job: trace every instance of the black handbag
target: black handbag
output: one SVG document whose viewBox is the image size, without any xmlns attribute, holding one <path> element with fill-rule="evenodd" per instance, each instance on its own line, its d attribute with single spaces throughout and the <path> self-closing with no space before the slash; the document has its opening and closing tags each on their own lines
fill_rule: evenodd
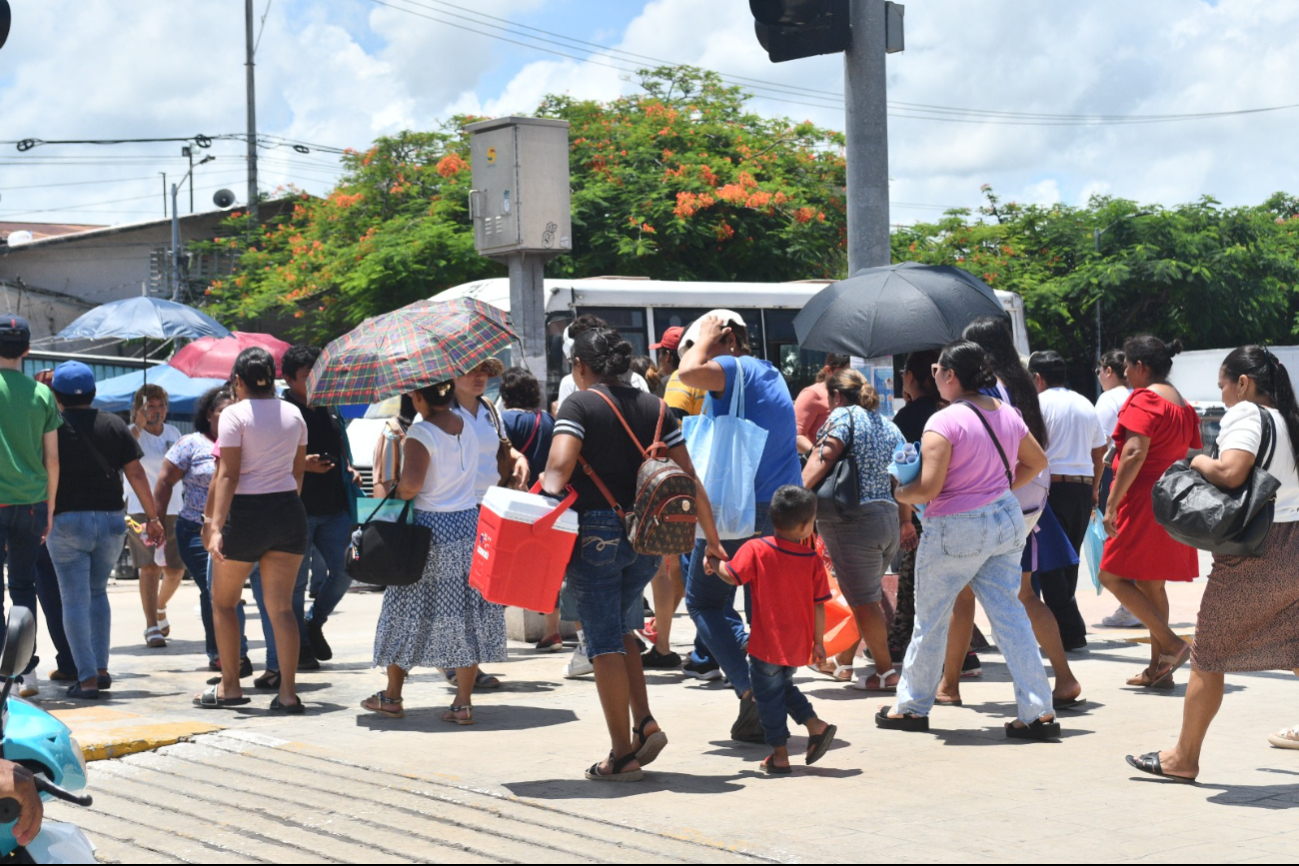
<svg viewBox="0 0 1299 866">
<path fill-rule="evenodd" d="M 1152 503 L 1155 519 L 1173 539 L 1183 544 L 1219 555 L 1255 557 L 1260 554 L 1273 522 L 1276 495 L 1281 483 L 1268 472 L 1277 444 L 1275 425 L 1270 413 L 1260 406 L 1262 428 L 1259 455 L 1267 455 L 1263 460 L 1257 458 L 1245 483 L 1238 488 L 1225 490 L 1210 483 L 1184 459 L 1174 463 L 1155 484 L 1152 494 Z M 1212 456 L 1218 457 L 1216 445 Z"/>
<path fill-rule="evenodd" d="M 346 572 L 352 579 L 369 584 L 383 586 L 407 586 L 418 582 L 424 573 L 432 533 L 430 528 L 407 522 L 414 501 L 407 501 L 396 522 L 376 521 L 375 516 L 396 493 L 395 483 L 392 492 L 376 507 L 365 523 L 354 532 L 345 559 Z"/>
<path fill-rule="evenodd" d="M 855 439 L 855 418 L 850 406 L 848 412 L 850 427 L 850 437 L 837 461 L 817 486 L 815 492 L 818 502 L 818 519 L 834 521 L 849 521 L 861 513 L 859 473 L 853 453 L 853 446 Z"/>
</svg>

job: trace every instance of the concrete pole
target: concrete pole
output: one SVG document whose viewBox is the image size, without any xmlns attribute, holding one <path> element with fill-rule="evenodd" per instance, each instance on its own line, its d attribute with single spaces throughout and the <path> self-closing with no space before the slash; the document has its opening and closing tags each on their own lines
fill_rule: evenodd
<svg viewBox="0 0 1299 866">
<path fill-rule="evenodd" d="M 886 0 L 850 0 L 851 48 L 845 52 L 845 88 L 847 155 L 847 229 L 849 276 L 861 269 L 889 265 L 891 261 L 889 228 L 888 139 L 886 104 Z"/>
<path fill-rule="evenodd" d="M 523 357 L 514 359 L 515 365 L 527 367 L 537 379 L 546 394 L 547 373 L 545 345 L 545 312 L 544 265 L 547 257 L 540 253 L 511 253 L 506 259 L 510 284 L 511 320 L 522 344 Z"/>
<path fill-rule="evenodd" d="M 258 215 L 258 191 L 255 94 L 254 51 L 255 50 L 253 0 L 245 0 L 246 32 L 246 91 L 247 113 L 247 161 L 248 165 L 247 186 L 248 213 L 256 223 Z"/>
<path fill-rule="evenodd" d="M 179 300 L 181 265 L 180 233 L 177 203 L 178 193 L 178 184 L 172 184 L 171 189 L 171 232 L 173 268 L 172 279 L 172 291 L 170 300 L 174 302 Z"/>
</svg>

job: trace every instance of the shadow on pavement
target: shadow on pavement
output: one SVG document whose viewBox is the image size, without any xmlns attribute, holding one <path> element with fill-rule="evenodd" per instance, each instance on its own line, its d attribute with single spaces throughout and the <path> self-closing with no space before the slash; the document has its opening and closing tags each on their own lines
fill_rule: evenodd
<svg viewBox="0 0 1299 866">
<path fill-rule="evenodd" d="M 573 710 L 515 705 L 475 704 L 474 706 L 475 727 L 490 731 L 513 730 L 526 730 L 570 723 L 579 720 Z M 358 706 L 354 709 L 358 714 L 356 722 L 357 726 L 378 730 L 394 730 L 426 732 L 449 732 L 461 727 L 442 720 L 442 716 L 447 710 L 443 706 L 408 709 L 403 719 L 392 719 L 364 710 Z"/>
<path fill-rule="evenodd" d="M 145 656 L 153 656 L 164 657 L 179 654 L 194 654 L 201 655 L 206 652 L 205 642 L 201 639 L 197 640 L 181 640 L 168 638 L 168 646 L 155 648 L 142 644 L 115 645 L 111 648 L 110 655 Z"/>
<path fill-rule="evenodd" d="M 1035 741 L 1029 740 L 1013 740 L 1006 737 L 1004 729 L 1001 725 L 992 728 L 956 730 L 930 730 L 929 734 L 941 740 L 945 746 L 983 746 L 1004 745 L 1011 746 L 1042 745 L 1060 745 L 1061 741 L 1094 734 L 1091 730 L 1070 727 L 1063 720 L 1061 734 L 1058 740 Z"/>
<path fill-rule="evenodd" d="M 643 781 L 631 783 L 600 782 L 571 778 L 508 783 L 501 785 L 517 797 L 537 799 L 611 799 L 664 790 L 692 794 L 720 794 L 744 790 L 735 780 L 758 775 L 748 771 L 726 776 L 709 776 L 657 771 L 646 769 Z"/>
<path fill-rule="evenodd" d="M 1207 798 L 1206 802 L 1218 805 L 1278 810 L 1299 809 L 1299 784 L 1281 785 L 1237 785 L 1215 784 L 1198 782 L 1191 786 L 1202 790 L 1219 792 Z M 1184 785 L 1147 776 L 1133 776 L 1131 781 L 1159 785 Z"/>
</svg>

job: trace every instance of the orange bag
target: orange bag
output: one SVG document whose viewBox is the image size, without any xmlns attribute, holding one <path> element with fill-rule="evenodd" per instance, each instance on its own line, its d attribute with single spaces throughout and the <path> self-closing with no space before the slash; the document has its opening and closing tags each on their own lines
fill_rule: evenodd
<svg viewBox="0 0 1299 866">
<path fill-rule="evenodd" d="M 824 645 L 827 656 L 831 658 L 844 651 L 856 646 L 861 639 L 856 623 L 849 606 L 842 596 L 828 552 L 819 536 L 815 536 L 815 548 L 826 568 L 830 586 L 832 597 L 825 605 L 825 626 Z"/>
</svg>

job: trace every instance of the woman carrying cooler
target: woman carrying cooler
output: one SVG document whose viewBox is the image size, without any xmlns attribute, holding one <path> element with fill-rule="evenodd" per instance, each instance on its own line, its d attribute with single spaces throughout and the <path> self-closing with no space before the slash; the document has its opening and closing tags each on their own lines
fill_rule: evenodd
<svg viewBox="0 0 1299 866">
<path fill-rule="evenodd" d="M 1221 423 L 1217 459 L 1205 453 L 1194 458 L 1191 465 L 1212 484 L 1227 489 L 1243 486 L 1259 459 L 1267 460 L 1267 453 L 1260 454 L 1264 424 L 1269 417 L 1275 437 L 1266 471 L 1279 481 L 1272 527 L 1259 557 L 1215 556 L 1198 615 L 1180 735 L 1174 748 L 1125 759 L 1137 770 L 1186 783 L 1198 777 L 1201 746 L 1224 697 L 1224 673 L 1291 669 L 1299 674 L 1299 587 L 1294 564 L 1299 558 L 1299 450 L 1299 409 L 1288 373 L 1275 356 L 1260 346 L 1247 345 L 1229 353 L 1218 375 L 1223 402 L 1229 408 Z M 1283 731 L 1270 738 L 1274 745 L 1292 748 L 1299 745 Z"/>
<path fill-rule="evenodd" d="M 579 518 L 578 539 L 565 577 L 575 599 L 612 747 L 608 758 L 590 767 L 585 774 L 588 780 L 627 782 L 643 779 L 642 767 L 655 760 L 668 741 L 650 710 L 642 663 L 633 629 L 627 625 L 629 608 L 641 609 L 645 588 L 658 568 L 660 557 L 640 554 L 631 547 L 622 521 L 589 473 L 595 472 L 623 511 L 630 511 L 634 503 L 642 450 L 652 445 L 661 419 L 661 437 L 667 456 L 693 477 L 694 471 L 678 422 L 660 399 L 625 384 L 621 378 L 629 369 L 633 348 L 613 329 L 597 328 L 581 333 L 573 345 L 573 376 L 579 390 L 561 405 L 543 485 L 546 496 L 561 497 L 570 482 L 578 495 L 574 508 Z M 707 552 L 725 560 L 702 484 L 697 491 L 698 521 L 707 538 Z M 588 471 L 575 472 L 580 457 L 590 466 Z"/>
<path fill-rule="evenodd" d="M 1165 581 L 1190 581 L 1198 576 L 1198 551 L 1174 540 L 1155 521 L 1152 503 L 1153 486 L 1174 461 L 1185 458 L 1189 449 L 1201 447 L 1198 416 L 1168 381 L 1173 357 L 1181 351 L 1180 340 L 1168 345 L 1148 334 L 1125 341 L 1126 378 L 1134 390 L 1121 411 L 1113 437 L 1120 449 L 1114 464 L 1114 479 L 1103 520 L 1108 537 L 1099 575 L 1103 585 L 1151 631 L 1151 662 L 1147 668 L 1127 681 L 1128 685 L 1160 689 L 1173 688 L 1173 672 L 1191 659 L 1191 646 L 1169 628 L 1169 607 Z"/>
<path fill-rule="evenodd" d="M 436 667 L 453 674 L 457 697 L 441 719 L 462 726 L 474 724 L 472 695 L 481 663 L 506 660 L 505 607 L 487 601 L 468 584 L 478 517 L 475 493 L 478 465 L 479 441 L 472 425 L 452 408 L 456 397 L 454 383 L 447 381 L 417 390 L 409 396 L 422 419 L 410 426 L 404 439 L 401 476 L 396 491 L 397 498 L 414 501 L 416 523 L 432 531 L 423 577 L 413 585 L 386 588 L 374 644 L 374 665 L 387 668 L 388 686 L 362 702 L 363 708 L 394 719 L 404 716 L 402 689 L 410 670 L 416 666 Z"/>
<path fill-rule="evenodd" d="M 882 577 L 900 546 L 902 525 L 911 530 L 912 508 L 894 500 L 892 476 L 887 472 L 896 451 L 905 443 L 901 431 L 878 413 L 879 395 L 858 371 L 843 368 L 824 379 L 831 412 L 817 434 L 817 442 L 803 471 L 803 486 L 814 491 L 839 460 L 853 459 L 857 469 L 859 512 L 848 518 L 840 518 L 827 506 L 818 511 L 816 526 L 833 562 L 838 585 L 876 665 L 873 673 L 860 677 L 856 687 L 869 691 L 893 691 L 899 681 L 889 649 L 887 619 L 882 606 Z M 818 671 L 843 680 L 850 679 L 855 644 Z"/>
<path fill-rule="evenodd" d="M 243 586 L 255 565 L 259 566 L 263 587 L 263 604 L 272 622 L 280 668 L 278 693 L 269 706 L 272 712 L 299 714 L 306 712 L 294 685 L 301 638 L 292 606 L 293 589 L 308 540 L 307 515 L 299 497 L 306 459 L 307 428 L 299 409 L 275 395 L 275 361 L 267 350 L 254 346 L 241 352 L 235 362 L 232 381 L 236 403 L 225 408 L 219 420 L 217 443 L 222 450 L 210 491 L 211 521 L 204 525 L 205 544 L 212 561 L 212 598 L 215 632 L 222 673 L 221 682 L 193 699 L 196 706 L 212 709 L 245 704 L 240 683 L 240 641 L 238 608 Z"/>
<path fill-rule="evenodd" d="M 1028 616 L 1018 596 L 1021 582 L 1020 560 L 1026 537 L 1023 515 L 1012 489 L 1027 484 L 1047 466 L 1047 457 L 1016 411 L 1000 400 L 980 392 L 997 384 L 987 355 L 978 344 L 961 340 L 944 348 L 933 371 L 940 392 L 952 405 L 931 417 L 922 440 L 921 476 L 896 491 L 899 502 L 927 505 L 923 519 L 925 528 L 918 551 L 915 625 L 893 708 L 882 707 L 875 717 L 878 727 L 926 732 L 941 676 L 951 614 L 957 594 L 969 585 L 987 613 L 1015 684 L 1019 717 L 1004 726 L 1009 738 L 1043 740 L 1060 735 L 1051 705 L 1051 691 Z"/>
</svg>

